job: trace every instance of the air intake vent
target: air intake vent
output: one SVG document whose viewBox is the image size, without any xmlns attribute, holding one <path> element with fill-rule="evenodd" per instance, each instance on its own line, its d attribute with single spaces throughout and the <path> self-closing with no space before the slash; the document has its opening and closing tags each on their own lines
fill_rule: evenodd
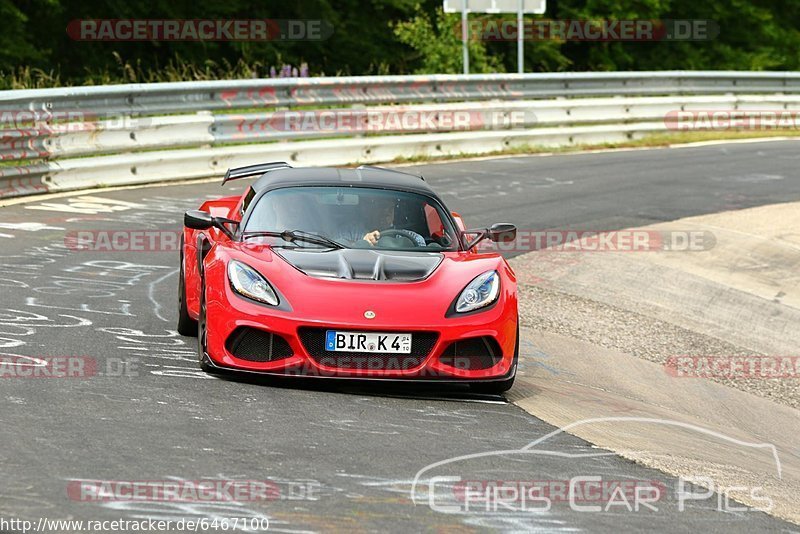
<svg viewBox="0 0 800 534">
<path fill-rule="evenodd" d="M 257 362 L 268 362 L 287 358 L 293 355 L 293 351 L 287 341 L 279 335 L 249 327 L 239 327 L 231 334 L 226 342 L 226 349 L 236 357 L 245 360 Z"/>
<path fill-rule="evenodd" d="M 442 363 L 459 369 L 474 370 L 487 369 L 492 367 L 498 363 L 502 357 L 502 352 L 500 346 L 494 338 L 487 336 L 460 340 L 450 344 L 439 358 Z"/>
</svg>

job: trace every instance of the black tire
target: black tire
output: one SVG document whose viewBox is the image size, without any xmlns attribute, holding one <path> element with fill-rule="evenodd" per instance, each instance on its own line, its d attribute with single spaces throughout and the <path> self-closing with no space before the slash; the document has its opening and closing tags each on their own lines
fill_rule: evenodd
<svg viewBox="0 0 800 534">
<path fill-rule="evenodd" d="M 501 394 L 511 389 L 514 383 L 516 375 L 516 370 L 518 361 L 519 349 L 519 324 L 517 324 L 515 351 L 512 366 L 512 375 L 508 378 L 503 380 L 487 382 L 475 382 L 470 384 L 470 390 L 476 393 L 487 394 Z"/>
<path fill-rule="evenodd" d="M 186 298 L 184 264 L 184 243 L 183 236 L 181 236 L 180 245 L 180 265 L 179 274 L 178 297 L 178 313 L 177 330 L 180 335 L 194 337 L 198 336 L 198 322 L 190 317 L 188 312 Z"/>
<path fill-rule="evenodd" d="M 209 363 L 207 353 L 207 326 L 206 315 L 205 284 L 201 275 L 200 309 L 197 325 L 198 349 L 198 360 L 200 369 L 206 373 L 217 374 L 216 369 Z"/>
</svg>

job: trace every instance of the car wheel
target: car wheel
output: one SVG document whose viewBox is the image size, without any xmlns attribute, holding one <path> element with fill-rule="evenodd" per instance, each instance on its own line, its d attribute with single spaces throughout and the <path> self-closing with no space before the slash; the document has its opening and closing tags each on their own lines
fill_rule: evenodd
<svg viewBox="0 0 800 534">
<path fill-rule="evenodd" d="M 198 350 L 198 359 L 200 368 L 203 372 L 214 374 L 216 369 L 209 364 L 207 353 L 207 329 L 206 310 L 205 287 L 204 281 L 201 276 L 200 307 L 199 318 L 197 324 Z"/>
<path fill-rule="evenodd" d="M 198 322 L 191 318 L 188 312 L 186 300 L 186 292 L 184 267 L 183 236 L 181 236 L 180 247 L 180 262 L 178 292 L 178 315 L 177 330 L 180 335 L 194 337 L 198 335 Z"/>
<path fill-rule="evenodd" d="M 516 370 L 519 352 L 519 324 L 517 324 L 517 328 L 515 350 L 512 366 L 513 370 L 513 374 L 508 378 L 500 381 L 484 382 L 476 382 L 470 384 L 470 390 L 476 393 L 491 394 L 501 394 L 511 389 L 514 383 L 516 375 Z"/>
</svg>

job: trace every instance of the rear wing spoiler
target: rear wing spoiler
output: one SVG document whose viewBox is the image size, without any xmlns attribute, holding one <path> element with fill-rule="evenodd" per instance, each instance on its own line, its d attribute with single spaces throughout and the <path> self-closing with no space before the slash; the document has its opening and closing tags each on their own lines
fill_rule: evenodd
<svg viewBox="0 0 800 534">
<path fill-rule="evenodd" d="M 285 162 L 270 162 L 260 164 L 228 169 L 221 184 L 223 185 L 229 181 L 248 177 L 259 176 L 267 172 L 274 170 L 286 168 L 292 168 L 292 166 Z"/>
</svg>

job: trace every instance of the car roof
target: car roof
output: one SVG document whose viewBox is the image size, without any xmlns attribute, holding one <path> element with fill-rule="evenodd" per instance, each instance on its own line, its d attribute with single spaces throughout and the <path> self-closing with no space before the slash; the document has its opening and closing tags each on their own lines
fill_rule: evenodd
<svg viewBox="0 0 800 534">
<path fill-rule="evenodd" d="M 263 175 L 253 183 L 252 188 L 258 192 L 271 189 L 294 186 L 326 186 L 369 187 L 393 189 L 421 193 L 438 199 L 437 195 L 420 176 L 394 170 L 374 167 L 362 167 L 354 169 L 325 167 L 301 167 L 299 168 L 283 168 L 270 171 Z"/>
</svg>

